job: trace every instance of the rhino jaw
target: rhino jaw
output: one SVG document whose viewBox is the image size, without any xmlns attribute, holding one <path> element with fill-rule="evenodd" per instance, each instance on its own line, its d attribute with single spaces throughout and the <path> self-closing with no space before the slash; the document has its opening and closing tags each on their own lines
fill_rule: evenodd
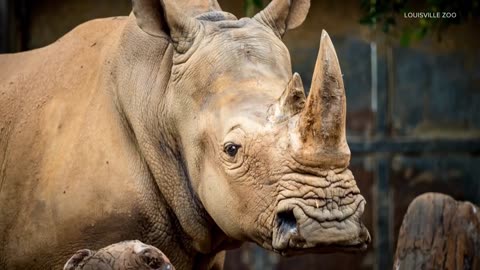
<svg viewBox="0 0 480 270">
<path fill-rule="evenodd" d="M 285 256 L 307 253 L 327 253 L 340 251 L 347 252 L 362 251 L 366 249 L 371 240 L 369 232 L 360 220 L 366 203 L 364 198 L 359 194 L 352 195 L 351 193 L 344 199 L 337 200 L 327 199 L 321 199 L 314 203 L 301 199 L 283 199 L 278 205 L 273 229 L 272 246 L 275 251 Z M 342 204 L 343 200 L 347 203 Z"/>
</svg>

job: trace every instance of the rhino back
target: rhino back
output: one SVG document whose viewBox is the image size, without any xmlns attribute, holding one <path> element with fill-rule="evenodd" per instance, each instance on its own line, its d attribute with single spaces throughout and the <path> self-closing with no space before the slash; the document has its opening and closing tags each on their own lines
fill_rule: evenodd
<svg viewBox="0 0 480 270">
<path fill-rule="evenodd" d="M 131 206 L 139 190 L 132 179 L 143 177 L 140 169 L 142 162 L 134 146 L 129 143 L 128 137 L 116 108 L 109 88 L 104 79 L 107 74 L 110 52 L 114 49 L 126 20 L 119 18 L 110 18 L 86 23 L 78 27 L 50 46 L 28 52 L 0 56 L 0 217 L 0 242 L 5 243 L 0 246 L 0 268 L 14 269 L 20 265 L 29 269 L 49 269 L 63 264 L 68 253 L 87 242 L 96 243 L 100 247 L 107 242 L 115 242 L 132 236 L 131 231 L 119 227 L 130 228 L 137 226 L 129 217 L 137 215 Z M 54 249 L 58 257 L 48 256 Z M 124 197 L 125 192 L 131 194 L 130 200 Z"/>
<path fill-rule="evenodd" d="M 0 145 L 5 147 L 9 131 L 14 125 L 18 125 L 20 121 L 38 120 L 37 112 L 41 111 L 48 102 L 56 98 L 62 98 L 67 102 L 71 100 L 76 102 L 87 94 L 86 92 L 94 90 L 93 83 L 97 80 L 102 60 L 102 56 L 108 48 L 119 31 L 114 31 L 121 28 L 124 20 L 114 18 L 112 19 L 99 19 L 82 24 L 49 46 L 34 50 L 20 53 L 0 55 L 0 128 L 2 132 L 0 138 Z"/>
</svg>

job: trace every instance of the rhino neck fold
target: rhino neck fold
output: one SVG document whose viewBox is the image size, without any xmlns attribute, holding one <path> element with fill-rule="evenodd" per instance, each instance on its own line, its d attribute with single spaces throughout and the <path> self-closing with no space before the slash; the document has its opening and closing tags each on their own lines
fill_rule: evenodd
<svg viewBox="0 0 480 270">
<path fill-rule="evenodd" d="M 140 30 L 136 25 L 134 18 L 130 16 L 117 42 L 117 46 L 111 55 L 106 59 L 107 83 L 113 84 L 113 96 L 119 112 L 122 117 L 129 136 L 145 163 L 145 169 L 150 177 L 141 185 L 151 185 L 157 188 L 155 192 L 159 198 L 152 198 L 166 203 L 165 209 L 156 208 L 149 210 L 148 216 L 158 216 L 153 221 L 161 221 L 162 228 L 155 224 L 150 224 L 159 230 L 158 237 L 165 233 L 184 235 L 188 236 L 180 239 L 180 243 L 168 243 L 168 245 L 179 245 L 190 256 L 198 252 L 205 254 L 218 252 L 220 246 L 226 237 L 215 224 L 204 208 L 192 187 L 183 155 L 182 146 L 174 124 L 170 97 L 170 93 L 167 89 L 172 70 L 173 48 L 166 38 L 149 36 Z M 171 220 L 165 214 L 174 216 L 175 224 L 162 224 Z M 157 238 L 151 240 L 157 243 Z"/>
</svg>

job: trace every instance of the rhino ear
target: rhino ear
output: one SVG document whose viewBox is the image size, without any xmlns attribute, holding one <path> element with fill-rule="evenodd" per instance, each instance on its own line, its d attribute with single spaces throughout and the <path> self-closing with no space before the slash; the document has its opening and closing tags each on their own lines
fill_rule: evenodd
<svg viewBox="0 0 480 270">
<path fill-rule="evenodd" d="M 270 27 L 279 37 L 283 37 L 286 31 L 297 27 L 302 24 L 306 17 L 308 13 L 310 6 L 310 0 L 272 0 L 270 4 L 262 11 L 255 16 L 254 19 Z"/>
<path fill-rule="evenodd" d="M 165 20 L 162 7 L 161 6 L 160 1 L 150 1 L 136 0 L 132 0 L 133 8 L 133 12 L 136 18 L 137 23 L 140 28 L 145 32 L 151 35 L 156 36 L 166 36 L 169 32 L 168 26 Z"/>
<path fill-rule="evenodd" d="M 94 254 L 94 251 L 87 249 L 81 249 L 83 250 L 78 250 L 67 262 L 64 266 L 63 270 L 77 270 L 77 267 L 85 260 Z"/>
<path fill-rule="evenodd" d="M 136 18 L 138 26 L 145 32 L 153 36 L 162 37 L 170 37 L 177 51 L 182 52 L 187 51 L 198 27 L 198 24 L 194 17 L 199 14 L 210 11 L 221 9 L 216 0 L 132 0 L 133 6 L 133 12 Z"/>
</svg>

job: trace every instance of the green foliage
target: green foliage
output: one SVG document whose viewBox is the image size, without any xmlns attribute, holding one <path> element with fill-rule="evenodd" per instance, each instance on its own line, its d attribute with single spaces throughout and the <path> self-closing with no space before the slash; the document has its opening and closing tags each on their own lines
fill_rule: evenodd
<svg viewBox="0 0 480 270">
<path fill-rule="evenodd" d="M 418 41 L 422 39 L 429 33 L 437 33 L 439 39 L 441 37 L 441 33 L 446 29 L 452 25 L 457 25 L 476 18 L 480 15 L 480 0 L 474 0 L 470 1 L 464 0 L 455 1 L 447 0 L 425 0 L 421 1 L 407 0 L 395 0 L 391 1 L 381 0 L 360 0 L 362 8 L 365 13 L 360 23 L 376 27 L 386 33 L 390 33 L 394 30 L 399 31 L 400 43 L 404 46 L 408 46 L 413 41 Z M 408 24 L 398 25 L 398 19 L 405 20 L 405 15 L 411 12 L 415 13 L 419 12 L 440 15 L 433 18 L 411 18 Z M 443 16 L 448 13 L 456 16 L 452 17 Z"/>
<path fill-rule="evenodd" d="M 245 0 L 244 6 L 244 10 L 245 14 L 247 17 L 251 17 L 256 14 L 257 11 L 263 8 L 263 5 L 262 0 Z"/>
</svg>

